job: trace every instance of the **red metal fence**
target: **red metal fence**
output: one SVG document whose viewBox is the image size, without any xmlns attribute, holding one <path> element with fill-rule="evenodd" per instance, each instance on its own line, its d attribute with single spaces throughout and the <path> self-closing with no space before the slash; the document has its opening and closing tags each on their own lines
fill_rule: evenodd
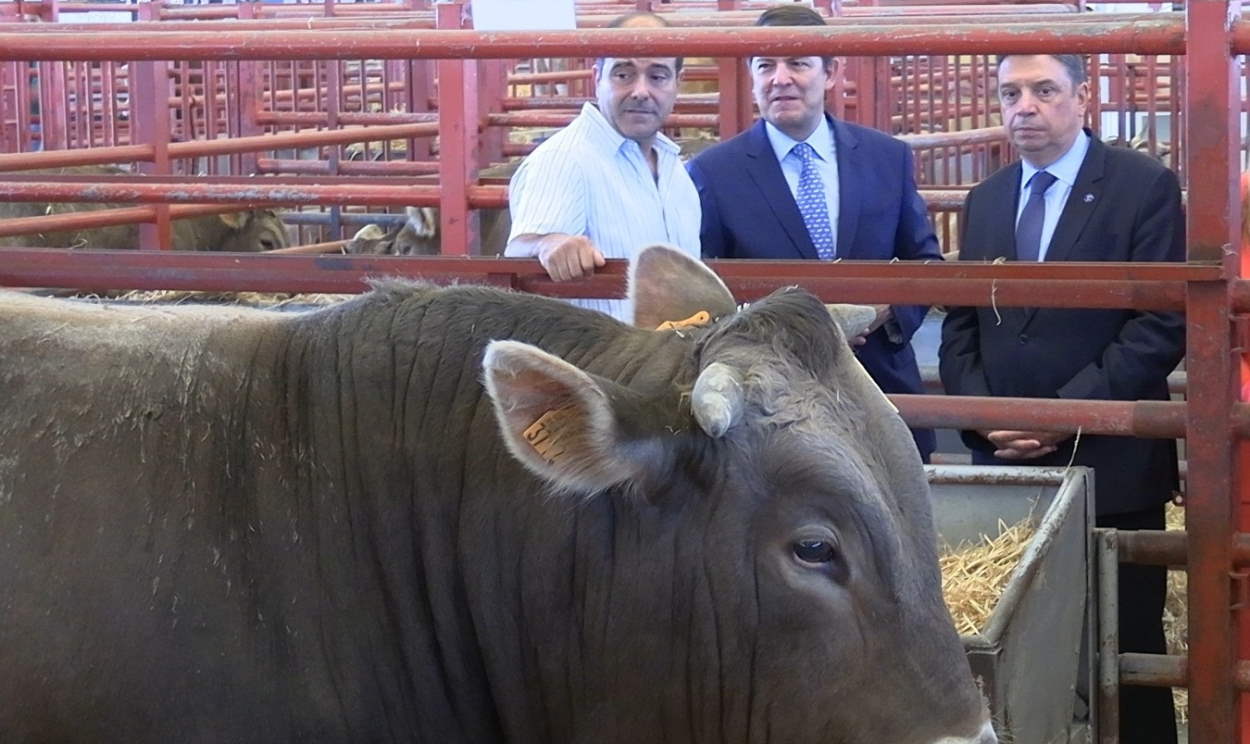
<svg viewBox="0 0 1250 744">
<path fill-rule="evenodd" d="M 730 35 L 714 28 L 598 29 L 531 35 L 458 31 L 460 8 L 452 3 L 437 6 L 436 29 L 329 27 L 319 30 L 234 28 L 207 35 L 143 27 L 84 46 L 80 36 L 55 30 L 29 34 L 0 26 L 0 62 L 18 62 L 19 78 L 35 63 L 128 64 L 129 91 L 159 90 L 154 111 L 131 118 L 130 155 L 166 170 L 178 158 L 244 155 L 237 142 L 171 142 L 158 136 L 170 111 L 168 86 L 154 82 L 175 69 L 182 84 L 214 100 L 233 71 L 264 69 L 245 60 L 264 60 L 270 71 L 253 73 L 252 91 L 282 91 L 321 88 L 316 67 L 300 68 L 299 60 L 335 60 L 340 96 L 336 105 L 292 112 L 341 117 L 348 82 L 359 86 L 359 101 L 368 101 L 372 84 L 390 90 L 389 69 L 434 59 L 440 158 L 436 184 L 413 177 L 402 191 L 341 176 L 250 179 L 220 177 L 170 189 L 167 179 L 130 177 L 87 192 L 81 184 L 34 176 L 4 178 L 0 199 L 118 199 L 155 204 L 157 226 L 169 217 L 169 202 L 268 203 L 440 204 L 444 238 L 458 246 L 468 246 L 470 208 L 502 203 L 500 190 L 475 183 L 480 148 L 478 82 L 493 60 L 544 57 L 579 59 L 636 51 L 735 58 L 757 51 L 913 59 L 897 68 L 910 97 L 936 92 L 943 85 L 985 85 L 985 71 L 970 59 L 996 52 L 1044 53 L 1067 51 L 1109 56 L 1099 65 L 1129 65 L 1132 55 L 1163 55 L 1146 64 L 1143 80 L 1145 114 L 1164 110 L 1149 81 L 1164 79 L 1186 95 L 1182 106 L 1167 104 L 1173 127 L 1185 129 L 1179 154 L 1189 175 L 1188 265 L 1073 264 L 981 265 L 719 263 L 716 268 L 745 300 L 777 286 L 799 283 L 829 300 L 1023 306 L 1184 308 L 1188 327 L 1188 402 L 1154 404 L 960 399 L 957 404 L 924 396 L 899 398 L 900 409 L 912 423 L 967 428 L 1039 424 L 1054 429 L 1187 438 L 1187 536 L 1153 558 L 1185 559 L 1189 573 L 1189 657 L 1122 657 L 1119 665 L 1122 682 L 1189 685 L 1192 743 L 1215 744 L 1240 741 L 1239 693 L 1250 688 L 1250 664 L 1239 660 L 1236 621 L 1247 594 L 1247 534 L 1240 533 L 1236 449 L 1250 430 L 1250 411 L 1238 399 L 1237 353 L 1244 347 L 1250 288 L 1240 278 L 1237 176 L 1242 104 L 1236 55 L 1250 50 L 1250 25 L 1241 23 L 1238 3 L 1202 0 L 1179 12 L 1127 18 L 1056 15 L 1011 18 L 1009 23 L 918 23 L 911 17 L 817 28 L 743 28 Z M 622 268 L 614 263 L 590 281 L 553 285 L 532 261 L 451 258 L 433 259 L 68 252 L 0 249 L 0 285 L 358 291 L 370 274 L 421 275 L 441 281 L 461 277 L 556 295 L 612 295 L 622 289 Z M 340 144 L 356 133 L 337 131 L 277 135 L 303 146 Z M 890 116 L 919 126 L 924 108 Z M 967 70 L 924 59 L 923 54 L 962 61 Z M 878 112 L 858 86 L 856 104 Z M 197 126 L 191 113 L 180 121 L 189 134 Z M 426 130 L 394 130 L 410 141 Z M 363 135 L 379 142 L 391 137 L 375 130 Z M 184 67 L 143 67 L 173 60 Z M 413 147 L 404 159 L 422 163 Z M 83 92 L 96 83 L 84 72 Z M 421 121 L 389 126 L 422 128 Z"/>
</svg>

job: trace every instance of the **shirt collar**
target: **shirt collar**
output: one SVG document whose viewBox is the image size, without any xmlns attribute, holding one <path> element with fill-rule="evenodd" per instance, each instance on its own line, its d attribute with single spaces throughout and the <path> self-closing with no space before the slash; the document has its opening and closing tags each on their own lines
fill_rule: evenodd
<svg viewBox="0 0 1250 744">
<path fill-rule="evenodd" d="M 835 152 L 835 145 L 828 119 L 822 117 L 822 123 L 803 141 L 811 145 L 819 157 L 827 162 L 834 162 Z M 766 121 L 765 128 L 769 142 L 773 149 L 779 164 L 799 142 L 783 132 L 771 123 Z"/>
<path fill-rule="evenodd" d="M 1045 170 L 1067 186 L 1073 189 L 1078 174 L 1089 147 L 1089 136 L 1083 129 L 1068 151 L 1052 164 L 1043 168 L 1037 168 L 1022 159 L 1021 189 L 1026 188 L 1034 174 L 1041 170 Z"/>
<path fill-rule="evenodd" d="M 638 149 L 636 143 L 620 134 L 605 117 L 595 104 L 586 101 L 583 105 L 579 118 L 585 120 L 588 133 L 597 143 L 614 152 L 621 150 L 626 145 Z M 675 155 L 679 153 L 680 147 L 661 132 L 656 135 L 654 147 L 658 150 Z"/>
</svg>

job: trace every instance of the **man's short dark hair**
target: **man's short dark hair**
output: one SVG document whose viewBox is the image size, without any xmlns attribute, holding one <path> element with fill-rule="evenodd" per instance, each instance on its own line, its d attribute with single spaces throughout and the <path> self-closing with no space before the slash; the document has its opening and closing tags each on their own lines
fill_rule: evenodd
<svg viewBox="0 0 1250 744">
<path fill-rule="evenodd" d="M 664 18 L 656 13 L 644 11 L 634 11 L 614 18 L 607 26 L 607 28 L 619 28 L 633 26 L 632 21 L 643 19 L 653 22 L 647 25 L 658 27 L 671 27 L 670 23 Z M 675 57 L 675 67 L 674 72 L 680 72 L 683 65 L 683 57 Z M 606 57 L 601 57 L 597 59 L 596 65 L 603 73 Z"/>
<path fill-rule="evenodd" d="M 792 3 L 774 6 L 764 11 L 757 19 L 754 25 L 758 27 L 773 26 L 823 26 L 827 25 L 825 18 L 812 8 L 805 5 Z M 832 65 L 833 56 L 822 56 L 822 61 L 827 69 Z"/>
<path fill-rule="evenodd" d="M 1076 54 L 1051 54 L 1050 56 L 1058 62 L 1065 69 L 1074 89 L 1082 83 L 1087 81 L 1087 69 L 1084 56 Z M 1029 56 L 1018 54 L 1004 54 L 998 56 L 996 69 L 1000 69 L 1002 64 L 1009 56 Z"/>
</svg>

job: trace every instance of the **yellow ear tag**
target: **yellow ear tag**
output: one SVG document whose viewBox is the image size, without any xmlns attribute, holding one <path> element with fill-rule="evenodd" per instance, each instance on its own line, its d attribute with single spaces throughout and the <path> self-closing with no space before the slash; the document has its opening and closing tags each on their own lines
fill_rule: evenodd
<svg viewBox="0 0 1250 744">
<path fill-rule="evenodd" d="M 707 326 L 711 321 L 711 317 L 708 311 L 702 310 L 685 319 L 677 321 L 666 321 L 659 325 L 656 329 L 658 331 L 670 330 L 695 326 Z"/>
<path fill-rule="evenodd" d="M 567 406 L 562 408 L 547 411 L 521 433 L 523 438 L 530 444 L 540 457 L 551 465 L 566 451 L 561 437 L 568 431 L 568 424 L 573 420 L 574 406 Z"/>
</svg>

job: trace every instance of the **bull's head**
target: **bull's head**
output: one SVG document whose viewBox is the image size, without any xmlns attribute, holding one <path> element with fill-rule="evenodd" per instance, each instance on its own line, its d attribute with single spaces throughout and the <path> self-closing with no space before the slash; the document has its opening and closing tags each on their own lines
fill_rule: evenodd
<svg viewBox="0 0 1250 744">
<path fill-rule="evenodd" d="M 273 210 L 261 209 L 242 212 L 221 214 L 218 217 L 227 230 L 222 240 L 222 244 L 219 250 L 230 252 L 259 252 L 288 247 L 288 240 L 285 226 L 280 217 Z"/>
<path fill-rule="evenodd" d="M 801 289 L 782 290 L 738 312 L 732 296 L 711 270 L 675 251 L 658 247 L 643 252 L 630 274 L 637 324 L 651 329 L 668 320 L 707 316 L 707 327 L 635 332 L 671 334 L 673 354 L 684 354 L 683 372 L 659 392 L 599 377 L 529 345 L 494 341 L 484 357 L 486 383 L 503 437 L 513 455 L 533 473 L 587 508 L 611 513 L 610 605 L 621 609 L 601 621 L 587 599 L 580 643 L 601 649 L 595 663 L 616 688 L 597 701 L 593 725 L 645 721 L 642 730 L 690 741 L 772 741 L 838 744 L 988 744 L 996 741 L 942 597 L 927 483 L 910 434 L 891 404 L 861 368 L 846 339 L 871 318 L 853 310 L 834 313 Z"/>
</svg>

